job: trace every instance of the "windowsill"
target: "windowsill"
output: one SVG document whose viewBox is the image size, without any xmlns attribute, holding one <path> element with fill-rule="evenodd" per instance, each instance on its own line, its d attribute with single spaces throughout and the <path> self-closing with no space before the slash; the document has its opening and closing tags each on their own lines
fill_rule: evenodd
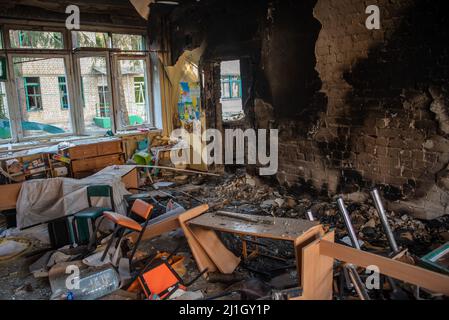
<svg viewBox="0 0 449 320">
<path fill-rule="evenodd" d="M 38 140 L 30 141 L 25 141 L 14 143 L 11 142 L 9 143 L 0 144 L 0 153 L 7 152 L 13 152 L 28 149 L 37 148 L 57 144 L 61 142 L 68 141 L 74 141 L 88 139 L 94 136 L 67 136 L 65 137 L 43 138 Z"/>
<path fill-rule="evenodd" d="M 221 101 L 231 101 L 240 100 L 243 98 L 239 97 L 235 97 L 233 98 L 221 98 Z"/>
<path fill-rule="evenodd" d="M 154 128 L 145 128 L 145 130 L 139 129 L 133 129 L 118 131 L 116 133 L 117 136 L 129 136 L 138 134 L 153 133 L 161 133 L 162 131 L 162 129 Z"/>
<path fill-rule="evenodd" d="M 160 133 L 163 131 L 160 129 L 154 128 L 150 128 L 146 131 L 139 130 L 137 129 L 117 132 L 114 136 L 95 135 L 75 136 L 56 137 L 50 138 L 42 138 L 41 140 L 33 141 L 26 141 L 15 143 L 6 143 L 0 144 L 0 160 L 6 153 L 10 153 L 37 148 L 46 147 L 58 144 L 62 142 L 82 142 L 85 140 L 105 139 L 103 140 L 122 138 L 120 137 L 149 133 Z"/>
</svg>

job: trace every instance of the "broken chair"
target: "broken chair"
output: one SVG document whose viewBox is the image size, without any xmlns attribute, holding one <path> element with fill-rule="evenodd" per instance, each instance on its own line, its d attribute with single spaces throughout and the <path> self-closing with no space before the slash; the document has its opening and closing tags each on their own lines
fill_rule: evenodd
<svg viewBox="0 0 449 320">
<path fill-rule="evenodd" d="M 72 226 L 74 237 L 75 243 L 79 244 L 89 242 L 90 237 L 89 232 L 89 227 L 88 222 L 91 221 L 92 231 L 93 243 L 96 243 L 96 220 L 101 217 L 104 211 L 115 211 L 112 186 L 106 185 L 93 185 L 87 187 L 86 191 L 88 203 L 88 207 L 74 214 L 72 222 Z M 92 197 L 105 198 L 109 198 L 110 203 L 110 207 L 96 207 L 92 205 Z"/>
<path fill-rule="evenodd" d="M 167 258 L 163 257 L 158 265 L 153 267 L 149 270 L 146 268 L 139 274 L 138 279 L 144 292 L 146 297 L 151 300 L 158 299 L 164 300 L 168 298 L 179 289 L 185 290 L 196 281 L 205 273 L 207 272 L 207 267 L 194 278 L 190 281 L 186 283 L 174 269 Z"/>
<path fill-rule="evenodd" d="M 131 267 L 132 263 L 132 260 L 148 223 L 150 219 L 153 208 L 153 205 L 150 204 L 139 199 L 133 202 L 133 205 L 130 211 L 145 220 L 142 226 L 141 224 L 129 217 L 121 215 L 115 212 L 107 211 L 103 213 L 104 218 L 111 221 L 115 224 L 115 228 L 110 240 L 101 258 L 103 262 L 113 242 L 117 237 L 116 250 L 124 233 L 127 230 L 138 232 L 139 234 L 138 238 L 134 245 L 132 252 L 129 258 L 129 263 Z"/>
</svg>

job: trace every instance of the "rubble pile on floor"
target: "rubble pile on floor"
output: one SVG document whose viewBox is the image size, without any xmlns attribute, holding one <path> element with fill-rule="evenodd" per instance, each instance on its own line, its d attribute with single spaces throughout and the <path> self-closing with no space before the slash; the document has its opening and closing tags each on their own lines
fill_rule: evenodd
<svg viewBox="0 0 449 320">
<path fill-rule="evenodd" d="M 281 217 L 307 219 L 307 211 L 311 210 L 316 219 L 330 228 L 336 228 L 336 239 L 344 238 L 347 234 L 342 217 L 337 206 L 336 199 L 324 196 L 313 197 L 309 194 L 295 195 L 290 193 L 282 187 L 274 187 L 263 183 L 260 179 L 252 177 L 244 173 L 233 175 L 225 175 L 222 182 L 214 180 L 208 182 L 207 187 L 195 189 L 194 195 L 205 202 L 210 203 L 212 208 L 217 210 L 221 209 L 232 210 L 236 212 Z M 414 218 L 406 213 L 387 211 L 388 219 L 397 240 L 400 245 L 409 249 L 411 253 L 421 255 L 435 248 L 449 240 L 449 217 L 445 216 L 431 221 L 424 221 Z M 374 204 L 367 193 L 359 192 L 353 194 L 345 195 L 347 207 L 353 224 L 358 233 L 359 238 L 374 250 L 380 251 L 388 245 L 385 235 L 382 231 L 382 226 Z"/>
<path fill-rule="evenodd" d="M 19 255 L 14 261 L 22 270 L 21 275 L 24 280 L 19 288 L 14 288 L 14 298 L 33 296 L 33 291 L 37 291 L 38 298 L 67 299 L 225 299 L 285 299 L 299 294 L 296 250 L 291 242 L 277 239 L 248 237 L 243 234 L 226 233 L 216 229 L 217 237 L 214 241 L 223 242 L 226 259 L 216 262 L 220 269 L 202 276 L 209 268 L 203 268 L 199 262 L 198 253 L 192 255 L 196 240 L 200 242 L 200 236 L 210 237 L 210 234 L 190 235 L 191 230 L 181 224 L 181 228 L 143 241 L 140 245 L 128 238 L 117 242 L 117 250 L 105 246 L 112 237 L 102 233 L 103 240 L 93 248 L 88 245 L 73 247 L 69 245 L 56 250 L 37 246 L 37 252 Z M 293 220 L 301 224 L 312 223 L 305 229 L 321 225 L 326 233 L 335 229 L 335 242 L 351 246 L 350 234 L 337 204 L 337 198 L 297 191 L 268 183 L 243 171 L 215 176 L 170 172 L 164 171 L 149 182 L 144 188 L 149 201 L 160 206 L 153 215 L 154 219 L 177 208 L 187 209 L 198 208 L 203 204 L 209 204 L 200 224 L 207 225 L 210 215 L 256 227 L 285 220 L 278 228 L 289 229 Z M 449 218 L 445 217 L 430 221 L 421 221 L 405 213 L 387 211 L 388 220 L 394 235 L 406 258 L 414 265 L 422 256 L 436 249 L 449 240 Z M 343 195 L 357 237 L 365 251 L 388 256 L 390 252 L 389 243 L 374 203 L 368 193 L 358 192 L 353 194 Z M 153 289 L 148 287 L 147 277 L 158 270 L 157 277 L 169 278 L 174 275 L 170 293 L 164 293 L 156 296 L 149 294 Z M 74 264 L 80 269 L 84 287 L 83 292 L 66 290 L 66 267 Z M 357 291 L 353 288 L 334 284 L 333 297 L 339 299 L 357 298 Z M 395 299 L 397 289 L 403 293 L 396 295 L 397 299 L 413 297 L 409 286 L 406 293 L 391 286 L 385 280 L 385 287 L 390 294 L 380 294 L 381 299 Z M 3 270 L 9 270 L 1 279 L 12 282 L 17 280 L 17 273 L 9 274 L 10 269 L 0 266 L 0 277 Z M 335 283 L 344 276 L 344 267 L 336 263 L 334 270 Z M 135 251 L 136 267 L 127 262 Z M 95 281 L 101 285 L 95 287 L 88 287 Z M 233 272 L 221 272 L 220 266 Z M 99 258 L 105 253 L 106 258 L 104 262 Z M 428 294 L 425 298 L 436 298 Z M 194 281 L 189 284 L 185 279 Z M 50 284 L 51 291 L 45 281 Z"/>
</svg>

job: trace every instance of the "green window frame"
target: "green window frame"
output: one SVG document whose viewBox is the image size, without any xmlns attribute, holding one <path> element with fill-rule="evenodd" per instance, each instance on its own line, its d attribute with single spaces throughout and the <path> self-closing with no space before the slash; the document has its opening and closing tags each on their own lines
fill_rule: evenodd
<svg viewBox="0 0 449 320">
<path fill-rule="evenodd" d="M 138 104 L 145 104 L 145 78 L 143 77 L 134 77 L 134 85 L 135 103 Z"/>
<path fill-rule="evenodd" d="M 224 100 L 242 99 L 242 88 L 241 77 L 238 75 L 222 75 L 221 80 L 221 98 Z M 233 88 L 233 87 L 235 83 L 238 87 L 237 94 L 234 93 Z"/>
<path fill-rule="evenodd" d="M 43 111 L 42 100 L 40 81 L 40 77 L 23 77 L 26 102 L 26 107 L 28 112 L 37 111 Z"/>
<path fill-rule="evenodd" d="M 61 109 L 66 110 L 69 108 L 68 97 L 67 86 L 66 77 L 64 76 L 59 76 L 58 79 L 58 84 L 60 95 L 60 101 Z"/>
</svg>

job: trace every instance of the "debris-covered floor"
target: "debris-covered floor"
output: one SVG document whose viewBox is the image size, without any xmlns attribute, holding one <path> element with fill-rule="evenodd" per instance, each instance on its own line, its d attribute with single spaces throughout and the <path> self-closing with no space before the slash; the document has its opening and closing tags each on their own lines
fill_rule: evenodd
<svg viewBox="0 0 449 320">
<path fill-rule="evenodd" d="M 182 299 L 295 300 L 389 300 L 420 299 L 443 300 L 449 297 L 449 42 L 448 14 L 437 0 L 396 0 L 392 1 L 336 0 L 194 0 L 79 0 L 74 4 L 52 0 L 0 0 L 0 299 L 85 300 L 109 299 L 132 300 Z"/>
<path fill-rule="evenodd" d="M 219 177 L 174 174 L 169 172 L 159 178 L 160 182 L 173 182 L 175 185 L 158 190 L 174 195 L 177 202 L 185 208 L 191 208 L 201 203 L 208 203 L 211 211 L 223 210 L 237 213 L 278 218 L 308 219 L 307 211 L 311 210 L 317 220 L 321 222 L 326 230 L 336 229 L 336 242 L 351 244 L 335 199 L 323 194 L 318 194 L 311 188 L 297 187 L 289 189 L 282 188 L 246 173 L 244 169 L 238 169 L 233 172 L 228 172 Z M 254 241 L 230 234 L 219 233 L 220 239 L 237 257 L 242 254 L 242 240 L 247 240 L 248 249 L 258 254 L 249 254 L 231 275 L 216 273 L 209 274 L 208 278 L 201 277 L 188 288 L 188 292 L 195 292 L 191 299 L 205 298 L 224 299 L 272 299 L 276 294 L 297 286 L 297 275 L 295 258 L 293 247 L 288 243 L 281 241 L 259 239 Z M 48 299 L 53 298 L 49 280 L 49 267 L 39 269 L 36 265 L 39 259 L 49 253 L 59 252 L 57 256 L 52 256 L 52 264 L 47 260 L 48 266 L 79 260 L 82 247 L 74 254 L 73 249 L 50 251 L 47 245 L 29 235 L 24 237 L 10 229 L 3 231 L 3 235 L 10 235 L 21 241 L 27 241 L 27 249 L 17 256 L 0 262 L 0 299 Z M 422 221 L 400 212 L 388 212 L 388 219 L 398 245 L 403 249 L 408 249 L 402 260 L 417 265 L 421 257 L 449 241 L 449 218 L 445 217 L 429 221 Z M 345 202 L 358 237 L 361 241 L 363 250 L 386 256 L 391 252 L 374 204 L 368 194 L 360 192 L 345 195 Z M 153 254 L 160 252 L 175 253 L 176 256 L 183 257 L 180 272 L 187 282 L 199 274 L 199 270 L 182 230 L 178 229 L 149 240 L 145 240 L 140 244 L 136 254 L 137 260 L 145 261 Z M 404 286 L 405 291 L 400 290 L 402 294 L 392 294 L 391 286 L 386 281 L 383 289 L 371 292 L 372 298 L 389 299 L 416 299 L 416 292 L 409 286 Z M 347 286 L 342 291 L 339 276 L 341 269 L 337 266 L 334 272 L 334 290 L 333 294 L 335 299 L 357 299 L 357 293 Z M 143 299 L 142 294 L 129 294 L 123 290 L 118 293 L 110 294 L 101 299 Z M 434 296 L 421 290 L 420 298 L 440 299 L 439 295 Z"/>
</svg>

